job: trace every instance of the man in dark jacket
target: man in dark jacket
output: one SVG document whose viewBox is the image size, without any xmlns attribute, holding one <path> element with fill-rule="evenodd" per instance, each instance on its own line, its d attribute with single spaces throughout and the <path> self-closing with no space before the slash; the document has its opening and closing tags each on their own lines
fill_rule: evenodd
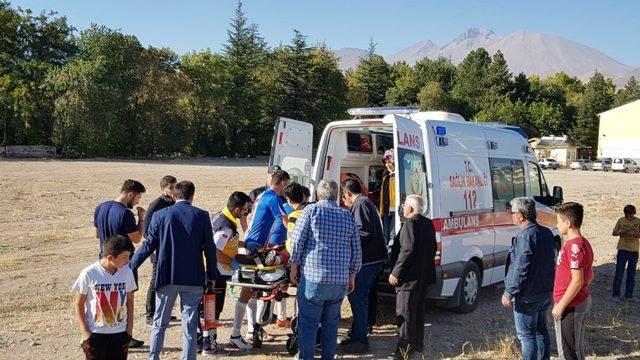
<svg viewBox="0 0 640 360">
<path fill-rule="evenodd" d="M 551 230 L 536 223 L 536 209 L 534 199 L 521 197 L 511 200 L 511 211 L 514 224 L 521 229 L 514 239 L 507 258 L 505 284 L 505 289 L 502 299 L 502 305 L 507 308 L 513 307 L 516 331 L 522 347 L 522 358 L 526 360 L 533 359 L 550 359 L 550 342 L 547 327 L 547 313 L 552 300 L 555 272 L 555 240 Z"/>
<path fill-rule="evenodd" d="M 422 198 L 416 195 L 408 195 L 403 206 L 403 213 L 407 219 L 402 225 L 393 245 L 391 260 L 397 259 L 389 277 L 389 283 L 396 288 L 396 309 L 398 333 L 398 342 L 395 354 L 397 358 L 403 358 L 403 353 L 417 352 L 421 353 L 423 349 L 424 327 L 424 303 L 427 284 L 436 283 L 435 268 L 435 257 L 437 245 L 434 226 L 431 220 L 421 215 L 424 211 L 425 204 Z"/>
<path fill-rule="evenodd" d="M 162 351 L 165 332 L 169 324 L 171 312 L 177 297 L 180 296 L 183 331 L 183 350 L 182 359 L 196 360 L 196 332 L 199 319 L 198 308 L 207 281 L 213 281 L 217 265 L 216 252 L 209 213 L 191 205 L 195 192 L 194 183 L 187 181 L 181 181 L 174 186 L 174 194 L 177 200 L 176 204 L 156 212 L 151 221 L 144 244 L 137 250 L 130 263 L 132 270 L 138 267 L 157 249 L 157 269 L 155 285 L 156 295 L 156 312 L 154 316 L 149 359 L 158 359 Z M 206 272 L 203 262 L 203 253 L 206 260 Z"/>
<path fill-rule="evenodd" d="M 342 342 L 342 348 L 349 353 L 363 353 L 368 351 L 369 345 L 367 337 L 368 331 L 368 324 L 369 294 L 375 284 L 377 277 L 383 266 L 387 252 L 380 219 L 376 207 L 370 199 L 361 194 L 362 190 L 359 182 L 352 177 L 341 182 L 342 195 L 345 205 L 349 206 L 358 228 L 360 234 L 362 253 L 362 267 L 355 277 L 355 290 L 348 295 L 349 301 L 353 315 L 353 321 L 349 338 Z"/>
<path fill-rule="evenodd" d="M 150 203 L 144 218 L 144 236 L 148 231 L 149 225 L 155 212 L 172 205 L 175 203 L 173 192 L 174 187 L 178 180 L 173 176 L 167 175 L 161 178 L 160 185 L 161 195 Z M 156 269 L 156 255 L 155 253 L 150 256 L 150 261 L 152 265 L 152 271 L 150 279 L 150 284 L 148 288 L 146 302 L 146 324 L 151 325 L 154 316 L 155 308 L 155 289 L 154 289 Z M 175 319 L 173 315 L 171 319 Z"/>
</svg>

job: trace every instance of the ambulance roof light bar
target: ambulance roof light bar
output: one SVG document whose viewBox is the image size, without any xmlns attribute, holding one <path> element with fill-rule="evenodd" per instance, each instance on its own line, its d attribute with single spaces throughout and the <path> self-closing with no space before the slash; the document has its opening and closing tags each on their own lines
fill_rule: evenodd
<svg viewBox="0 0 640 360">
<path fill-rule="evenodd" d="M 410 114 L 419 112 L 419 108 L 415 107 L 405 106 L 397 106 L 393 107 L 379 107 L 357 108 L 351 108 L 347 110 L 348 114 L 356 117 L 357 118 L 363 116 L 375 116 L 380 115 L 382 116 L 390 114 Z"/>
</svg>

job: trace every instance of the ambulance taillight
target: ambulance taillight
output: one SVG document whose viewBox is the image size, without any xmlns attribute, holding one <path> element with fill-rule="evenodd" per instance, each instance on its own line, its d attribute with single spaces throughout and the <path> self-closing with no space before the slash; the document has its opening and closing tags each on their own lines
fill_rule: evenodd
<svg viewBox="0 0 640 360">
<path fill-rule="evenodd" d="M 440 267 L 441 263 L 442 247 L 442 243 L 440 239 L 438 237 L 437 242 L 437 244 L 435 258 L 435 265 Z"/>
</svg>

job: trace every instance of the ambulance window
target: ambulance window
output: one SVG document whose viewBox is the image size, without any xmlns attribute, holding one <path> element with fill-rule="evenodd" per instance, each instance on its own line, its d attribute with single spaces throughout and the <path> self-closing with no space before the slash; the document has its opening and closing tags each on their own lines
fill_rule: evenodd
<svg viewBox="0 0 640 360">
<path fill-rule="evenodd" d="M 524 166 L 521 160 L 495 158 L 490 158 L 492 186 L 494 211 L 505 211 L 509 202 L 514 198 L 526 195 L 525 181 L 524 176 Z"/>
<path fill-rule="evenodd" d="M 532 196 L 537 197 L 548 197 L 548 190 L 546 182 L 538 166 L 533 163 L 528 163 L 529 171 L 529 175 L 531 186 Z"/>
<path fill-rule="evenodd" d="M 347 132 L 347 144 L 349 152 L 368 153 L 373 153 L 372 142 L 372 136 L 368 134 L 364 134 L 352 132 Z"/>
<path fill-rule="evenodd" d="M 383 135 L 380 134 L 376 135 L 376 149 L 378 154 L 382 155 L 384 154 L 386 150 L 393 148 L 394 144 L 393 137 L 394 136 L 390 134 L 388 135 Z"/>
<path fill-rule="evenodd" d="M 398 158 L 400 162 L 399 170 L 397 168 L 397 173 L 401 174 L 399 183 L 401 208 L 407 195 L 418 195 L 423 198 L 425 205 L 425 214 L 429 212 L 429 208 L 426 167 L 423 154 L 422 153 L 405 149 L 399 149 Z"/>
</svg>

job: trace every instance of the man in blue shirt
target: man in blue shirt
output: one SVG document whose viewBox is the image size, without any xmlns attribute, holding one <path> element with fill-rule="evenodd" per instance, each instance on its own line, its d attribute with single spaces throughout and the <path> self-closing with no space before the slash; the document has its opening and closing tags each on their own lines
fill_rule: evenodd
<svg viewBox="0 0 640 360">
<path fill-rule="evenodd" d="M 319 202 L 305 207 L 291 235 L 291 281 L 298 285 L 297 297 L 299 306 L 299 359 L 313 359 L 314 355 L 318 325 L 322 323 L 321 339 L 322 359 L 333 359 L 336 351 L 336 344 L 341 305 L 345 296 L 355 288 L 355 277 L 362 265 L 362 256 L 360 234 L 353 216 L 337 204 L 339 188 L 335 181 L 322 180 L 318 185 L 317 194 Z"/>
<path fill-rule="evenodd" d="M 279 169 L 271 172 L 266 190 L 257 196 L 254 201 L 253 215 L 249 229 L 245 239 L 245 248 L 248 252 L 253 253 L 264 247 L 267 242 L 271 244 L 283 244 L 286 240 L 287 235 L 286 230 L 286 225 L 287 215 L 284 209 L 281 196 L 284 189 L 287 185 L 290 178 L 289 173 Z M 251 299 L 248 304 L 247 311 L 247 339 L 253 338 L 254 326 L 262 316 L 265 309 L 264 302 Z M 262 340 L 271 339 L 271 337 L 265 333 Z M 255 189 L 252 193 L 257 194 L 260 189 Z"/>
<path fill-rule="evenodd" d="M 289 175 L 286 171 L 278 170 L 271 174 L 271 179 L 269 183 L 269 188 L 258 197 L 249 231 L 245 239 L 245 246 L 248 251 L 254 252 L 263 247 L 270 237 L 273 239 L 272 243 L 278 243 L 279 238 L 283 237 L 282 244 L 286 239 L 286 227 L 287 215 L 284 209 L 281 197 L 282 192 L 290 179 Z M 278 221 L 282 223 L 283 230 L 280 230 L 279 224 L 274 224 Z M 279 231 L 272 231 L 272 228 Z"/>
<path fill-rule="evenodd" d="M 106 201 L 98 205 L 94 212 L 94 220 L 95 232 L 100 244 L 99 259 L 103 257 L 102 252 L 102 247 L 107 238 L 113 235 L 121 235 L 127 237 L 135 244 L 140 243 L 144 229 L 144 219 L 146 212 L 144 208 L 138 206 L 142 195 L 146 190 L 143 184 L 135 180 L 128 180 L 125 181 L 118 196 L 115 200 Z M 137 206 L 138 223 L 136 223 L 133 213 L 129 211 Z"/>
</svg>

